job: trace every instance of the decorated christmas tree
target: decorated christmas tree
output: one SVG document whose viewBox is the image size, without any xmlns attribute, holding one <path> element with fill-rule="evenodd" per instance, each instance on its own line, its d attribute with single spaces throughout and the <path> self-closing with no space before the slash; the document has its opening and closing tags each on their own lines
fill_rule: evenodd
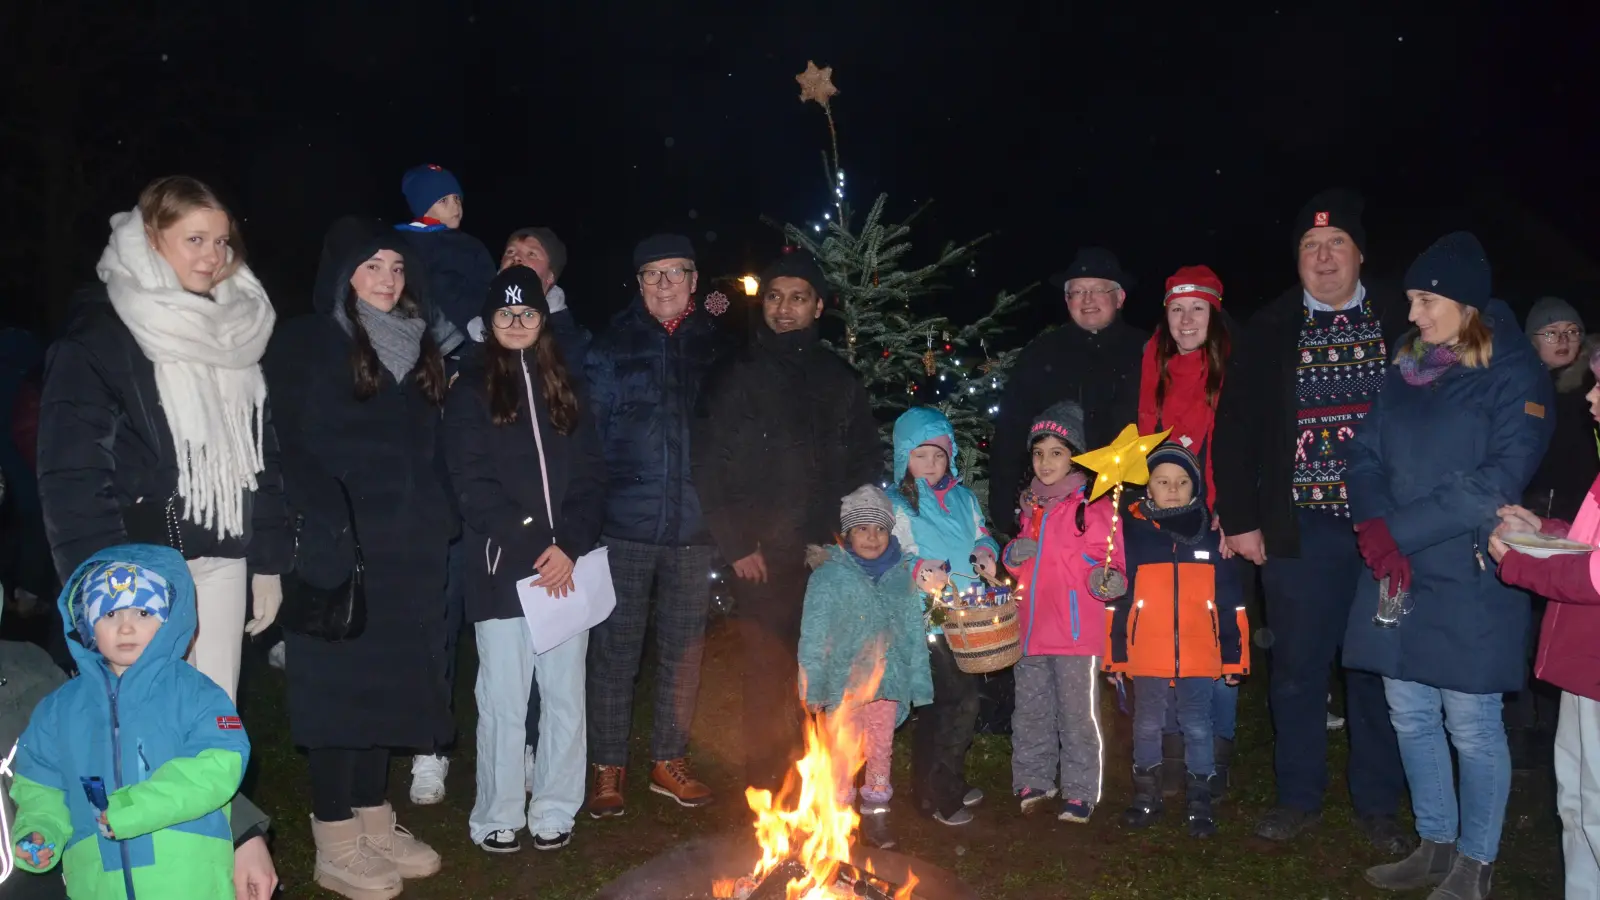
<svg viewBox="0 0 1600 900">
<path fill-rule="evenodd" d="M 888 194 L 880 194 L 859 224 L 845 198 L 845 174 L 840 164 L 837 133 L 829 101 L 839 92 L 832 82 L 832 69 L 809 64 L 799 76 L 801 102 L 815 102 L 823 109 L 829 129 L 831 151 L 823 151 L 823 168 L 832 193 L 832 207 L 818 223 L 782 225 L 788 243 L 815 255 L 834 289 L 837 302 L 828 312 L 843 325 L 843 338 L 829 344 L 861 374 L 886 436 L 895 417 L 914 405 L 937 407 L 954 425 L 963 477 L 969 484 L 982 479 L 1004 374 L 1018 350 L 999 350 L 995 344 L 1005 330 L 1001 319 L 1018 306 L 1020 294 L 1001 291 L 987 311 L 971 322 L 958 324 L 935 311 L 935 303 L 950 287 L 949 277 L 970 265 L 981 237 L 964 244 L 948 244 L 930 261 L 907 269 L 913 224 L 920 209 L 898 223 L 887 220 Z"/>
</svg>

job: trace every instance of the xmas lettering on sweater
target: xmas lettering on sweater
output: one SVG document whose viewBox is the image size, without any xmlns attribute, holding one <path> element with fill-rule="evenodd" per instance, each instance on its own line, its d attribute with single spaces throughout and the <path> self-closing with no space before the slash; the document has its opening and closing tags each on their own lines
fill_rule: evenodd
<svg viewBox="0 0 1600 900">
<path fill-rule="evenodd" d="M 1299 337 L 1296 392 L 1298 433 L 1293 472 L 1293 497 L 1298 507 L 1325 511 L 1347 519 L 1350 515 L 1345 477 L 1349 444 L 1380 391 L 1386 362 L 1386 350 L 1379 318 L 1367 303 L 1356 307 L 1330 311 L 1306 309 Z"/>
</svg>

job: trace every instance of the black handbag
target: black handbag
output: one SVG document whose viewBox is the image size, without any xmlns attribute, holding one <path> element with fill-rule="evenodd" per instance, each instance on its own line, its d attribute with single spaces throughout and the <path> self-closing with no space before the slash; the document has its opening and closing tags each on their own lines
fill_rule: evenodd
<svg viewBox="0 0 1600 900">
<path fill-rule="evenodd" d="M 340 585 L 330 588 L 321 588 L 308 583 L 293 570 L 281 576 L 282 598 L 278 619 L 283 628 L 294 633 L 329 642 L 353 641 L 362 634 L 366 625 L 367 609 L 364 581 L 364 557 L 356 525 L 356 517 L 350 493 L 342 480 L 337 480 L 347 508 L 354 547 L 354 566 L 348 578 Z M 298 565 L 298 553 L 304 517 L 298 516 L 295 531 L 295 564 Z"/>
</svg>

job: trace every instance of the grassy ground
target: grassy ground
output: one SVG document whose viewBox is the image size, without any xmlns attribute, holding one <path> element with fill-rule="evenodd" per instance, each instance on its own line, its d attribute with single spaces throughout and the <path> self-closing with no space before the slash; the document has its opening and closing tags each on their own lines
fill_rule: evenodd
<svg viewBox="0 0 1600 900">
<path fill-rule="evenodd" d="M 1169 808 L 1166 821 L 1144 833 L 1130 833 L 1114 820 L 1129 796 L 1130 721 L 1114 712 L 1107 713 L 1107 783 L 1101 808 L 1089 826 L 1060 823 L 1051 816 L 1022 817 L 1009 799 L 1009 743 L 1005 737 L 981 736 L 969 757 L 969 776 L 990 795 L 974 823 L 957 830 L 919 819 L 903 805 L 891 815 L 904 851 L 950 868 L 990 900 L 1145 898 L 1156 900 L 1376 898 L 1391 896 L 1364 885 L 1363 869 L 1387 860 L 1368 847 L 1351 823 L 1342 777 L 1345 743 L 1342 731 L 1332 736 L 1335 781 L 1322 827 L 1285 847 L 1251 837 L 1252 823 L 1272 799 L 1270 730 L 1262 681 L 1258 677 L 1242 692 L 1234 796 L 1220 810 L 1221 834 L 1207 843 L 1188 839 L 1177 811 Z M 445 867 L 438 877 L 407 883 L 406 898 L 532 898 L 560 900 L 587 898 L 620 873 L 693 836 L 747 829 L 749 821 L 738 779 L 742 753 L 738 725 L 740 663 L 732 631 L 723 623 L 709 637 L 700 708 L 694 727 L 695 764 L 704 779 L 719 792 L 720 803 L 702 811 L 685 811 L 646 790 L 650 677 L 640 683 L 627 816 L 600 823 L 581 817 L 571 846 L 558 852 L 491 857 L 468 841 L 466 821 L 473 797 L 472 684 L 476 665 L 467 647 L 457 694 L 463 744 L 455 756 L 444 805 L 416 809 L 407 804 L 408 761 L 395 761 L 390 794 L 403 823 L 442 852 Z M 305 762 L 288 742 L 282 675 L 257 661 L 250 664 L 241 705 L 255 745 L 256 768 L 251 793 L 276 820 L 275 854 L 288 897 L 330 898 L 311 884 L 313 861 Z M 1561 895 L 1559 829 L 1553 813 L 1553 785 L 1545 776 L 1520 777 L 1514 784 L 1494 894 L 1500 900 L 1547 900 Z M 908 732 L 902 731 L 897 749 L 897 770 L 908 766 Z"/>
</svg>

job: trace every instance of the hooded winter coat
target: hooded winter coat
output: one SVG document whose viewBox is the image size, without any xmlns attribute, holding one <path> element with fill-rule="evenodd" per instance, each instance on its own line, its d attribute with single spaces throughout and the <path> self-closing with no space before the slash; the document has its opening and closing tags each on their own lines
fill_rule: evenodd
<svg viewBox="0 0 1600 900">
<path fill-rule="evenodd" d="M 754 342 L 708 376 L 704 406 L 695 429 L 694 474 L 712 534 L 725 559 L 736 562 L 761 548 L 770 565 L 774 553 L 790 555 L 798 569 L 807 544 L 828 545 L 838 524 L 839 499 L 860 486 L 881 479 L 883 454 L 869 399 L 858 376 L 843 359 L 821 344 L 816 327 L 780 334 L 758 321 Z"/>
<path fill-rule="evenodd" d="M 1234 566 L 1222 561 L 1220 533 L 1212 529 L 1201 483 L 1192 508 L 1184 510 L 1152 510 L 1144 499 L 1132 501 L 1122 518 L 1129 585 L 1126 594 L 1111 604 L 1110 648 L 1103 669 L 1133 676 L 1217 678 L 1229 674 L 1249 674 L 1248 627 L 1241 588 Z"/>
<path fill-rule="evenodd" d="M 1600 700 L 1600 552 L 1557 556 L 1539 560 L 1512 549 L 1501 561 L 1500 576 L 1509 584 L 1529 590 L 1551 600 L 1546 606 L 1534 668 L 1535 676 L 1563 690 L 1593 700 Z M 1572 524 L 1546 518 L 1540 532 L 1560 536 L 1600 548 L 1600 479 L 1596 480 L 1585 495 L 1582 507 Z"/>
<path fill-rule="evenodd" d="M 668 547 L 710 544 L 697 485 L 691 477 L 691 427 L 705 377 L 727 346 L 705 313 L 693 311 L 670 333 L 649 313 L 638 295 L 611 320 L 610 327 L 591 342 L 584 370 L 594 422 L 602 444 L 608 479 L 604 535 L 622 540 Z"/>
<path fill-rule="evenodd" d="M 863 684 L 880 659 L 884 668 L 876 694 L 861 701 L 892 700 L 899 704 L 897 723 L 905 721 L 912 706 L 932 703 L 933 691 L 924 631 L 922 595 L 911 578 L 912 559 L 908 554 L 875 581 L 845 548 L 835 545 L 826 548 L 812 547 L 810 556 L 822 559 L 807 583 L 798 656 L 805 678 L 806 704 L 831 709 L 840 705 L 849 686 Z"/>
<path fill-rule="evenodd" d="M 1114 510 L 1109 496 L 1090 502 L 1087 484 L 1059 501 L 1036 509 L 1037 523 L 1028 522 L 1028 532 L 1038 544 L 1030 557 L 1016 550 L 1016 540 L 1007 548 L 1005 557 L 1017 583 L 1016 601 L 1024 655 L 1069 655 L 1106 656 L 1108 621 L 1107 606 L 1088 589 L 1092 570 L 1105 564 L 1107 539 L 1111 531 Z M 1114 537 L 1110 569 L 1125 572 L 1124 534 L 1119 528 Z M 1084 528 L 1078 528 L 1080 509 Z"/>
<path fill-rule="evenodd" d="M 86 558 L 101 549 L 135 540 L 167 542 L 166 506 L 178 493 L 178 455 L 158 392 L 154 366 L 113 307 L 104 283 L 82 288 L 74 297 L 68 331 L 49 349 L 39 413 L 38 487 L 47 534 L 58 575 L 63 580 Z M 263 470 L 257 473 L 257 489 L 244 497 L 244 536 L 219 539 L 215 531 L 182 517 L 179 498 L 179 538 L 185 558 L 246 558 L 256 574 L 279 574 L 287 569 L 291 550 L 279 463 L 273 403 L 269 398 L 264 408 L 262 426 Z"/>
<path fill-rule="evenodd" d="M 1055 402 L 1072 399 L 1084 409 L 1085 439 L 1091 449 L 1105 445 L 1124 427 L 1137 421 L 1140 367 L 1146 335 L 1119 319 L 1094 334 L 1070 322 L 1037 337 L 1020 353 L 1006 378 L 990 453 L 989 521 L 992 527 L 1010 535 L 1017 531 L 1017 513 L 1013 502 L 1029 474 L 1027 437 L 1032 420 Z"/>
<path fill-rule="evenodd" d="M 234 851 L 227 804 L 236 792 L 249 756 L 249 742 L 227 693 L 183 660 L 197 622 L 193 581 L 180 554 L 168 547 L 126 545 L 95 553 L 70 579 L 58 602 L 81 674 L 40 703 L 21 739 L 11 794 L 19 812 L 13 834 L 37 832 L 56 845 L 56 857 L 64 866 L 69 896 L 76 898 L 232 897 Z M 117 677 L 99 652 L 85 648 L 76 638 L 78 619 L 84 614 L 80 583 L 91 563 L 128 561 L 160 573 L 172 589 L 168 617 L 135 663 Z M 102 836 L 81 778 L 102 777 L 109 802 L 105 815 L 115 841 Z M 37 871 L 25 855 L 16 855 L 20 867 Z"/>
<path fill-rule="evenodd" d="M 539 385 L 537 364 L 532 351 L 517 353 L 525 366 L 518 381 L 517 421 L 499 426 L 492 421 L 484 359 L 481 354 L 462 373 L 447 395 L 444 420 L 446 451 L 456 499 L 463 516 L 467 561 L 466 621 L 523 617 L 516 582 L 532 576 L 535 561 L 554 542 L 573 561 L 596 546 L 604 516 L 605 467 L 590 410 L 580 402 L 579 421 L 570 435 L 557 433 Z M 528 399 L 530 386 L 549 474 L 550 504 L 557 518 L 553 527 L 547 513 L 538 447 L 530 421 Z"/>
<path fill-rule="evenodd" d="M 352 337 L 332 314 L 350 295 L 349 276 L 381 247 L 407 252 L 404 238 L 390 229 L 347 230 L 333 245 L 334 273 L 319 273 L 319 284 L 332 286 L 315 298 L 315 312 L 281 325 L 263 361 L 270 392 L 276 398 L 286 497 L 291 510 L 301 518 L 294 570 L 311 583 L 331 587 L 344 582 L 354 565 L 355 536 L 359 535 L 366 566 L 367 627 L 358 639 L 332 644 L 292 634 L 287 635 L 290 727 L 295 744 L 308 748 L 384 746 L 428 749 L 448 741 L 453 731 L 444 677 L 446 552 L 460 521 L 452 506 L 439 434 L 442 410 L 424 395 L 411 376 L 399 383 L 380 365 L 378 393 L 365 400 L 356 399 L 350 358 Z M 340 481 L 349 489 L 354 509 L 354 522 L 340 490 Z"/>
<path fill-rule="evenodd" d="M 905 552 L 917 558 L 949 563 L 951 583 L 955 590 L 961 591 L 979 582 L 971 559 L 980 548 L 985 549 L 998 561 L 1001 548 L 988 531 L 982 509 L 974 493 L 961 482 L 957 460 L 958 450 L 952 425 L 941 413 L 929 407 L 915 407 L 900 416 L 893 428 L 893 467 L 895 483 L 900 484 L 906 478 L 912 450 L 927 443 L 943 440 L 950 448 L 948 467 L 950 486 L 941 492 L 920 479 L 915 481 L 919 504 L 915 511 L 899 489 L 889 491 L 896 518 L 895 534 Z"/>
<path fill-rule="evenodd" d="M 1489 535 L 1498 526 L 1497 508 L 1519 501 L 1548 445 L 1552 431 L 1552 387 L 1546 371 L 1505 303 L 1492 299 L 1483 316 L 1494 334 L 1490 365 L 1476 369 L 1457 364 L 1428 385 L 1409 385 L 1395 364 L 1388 367 L 1380 397 L 1353 442 L 1346 476 L 1355 523 L 1381 517 L 1412 568 L 1411 609 L 1396 628 L 1374 624 L 1379 582 L 1368 576 L 1358 589 L 1344 643 L 1345 666 L 1448 690 L 1480 694 L 1520 691 L 1525 684 L 1530 610 L 1528 595 L 1501 582 L 1487 548 Z"/>
</svg>

